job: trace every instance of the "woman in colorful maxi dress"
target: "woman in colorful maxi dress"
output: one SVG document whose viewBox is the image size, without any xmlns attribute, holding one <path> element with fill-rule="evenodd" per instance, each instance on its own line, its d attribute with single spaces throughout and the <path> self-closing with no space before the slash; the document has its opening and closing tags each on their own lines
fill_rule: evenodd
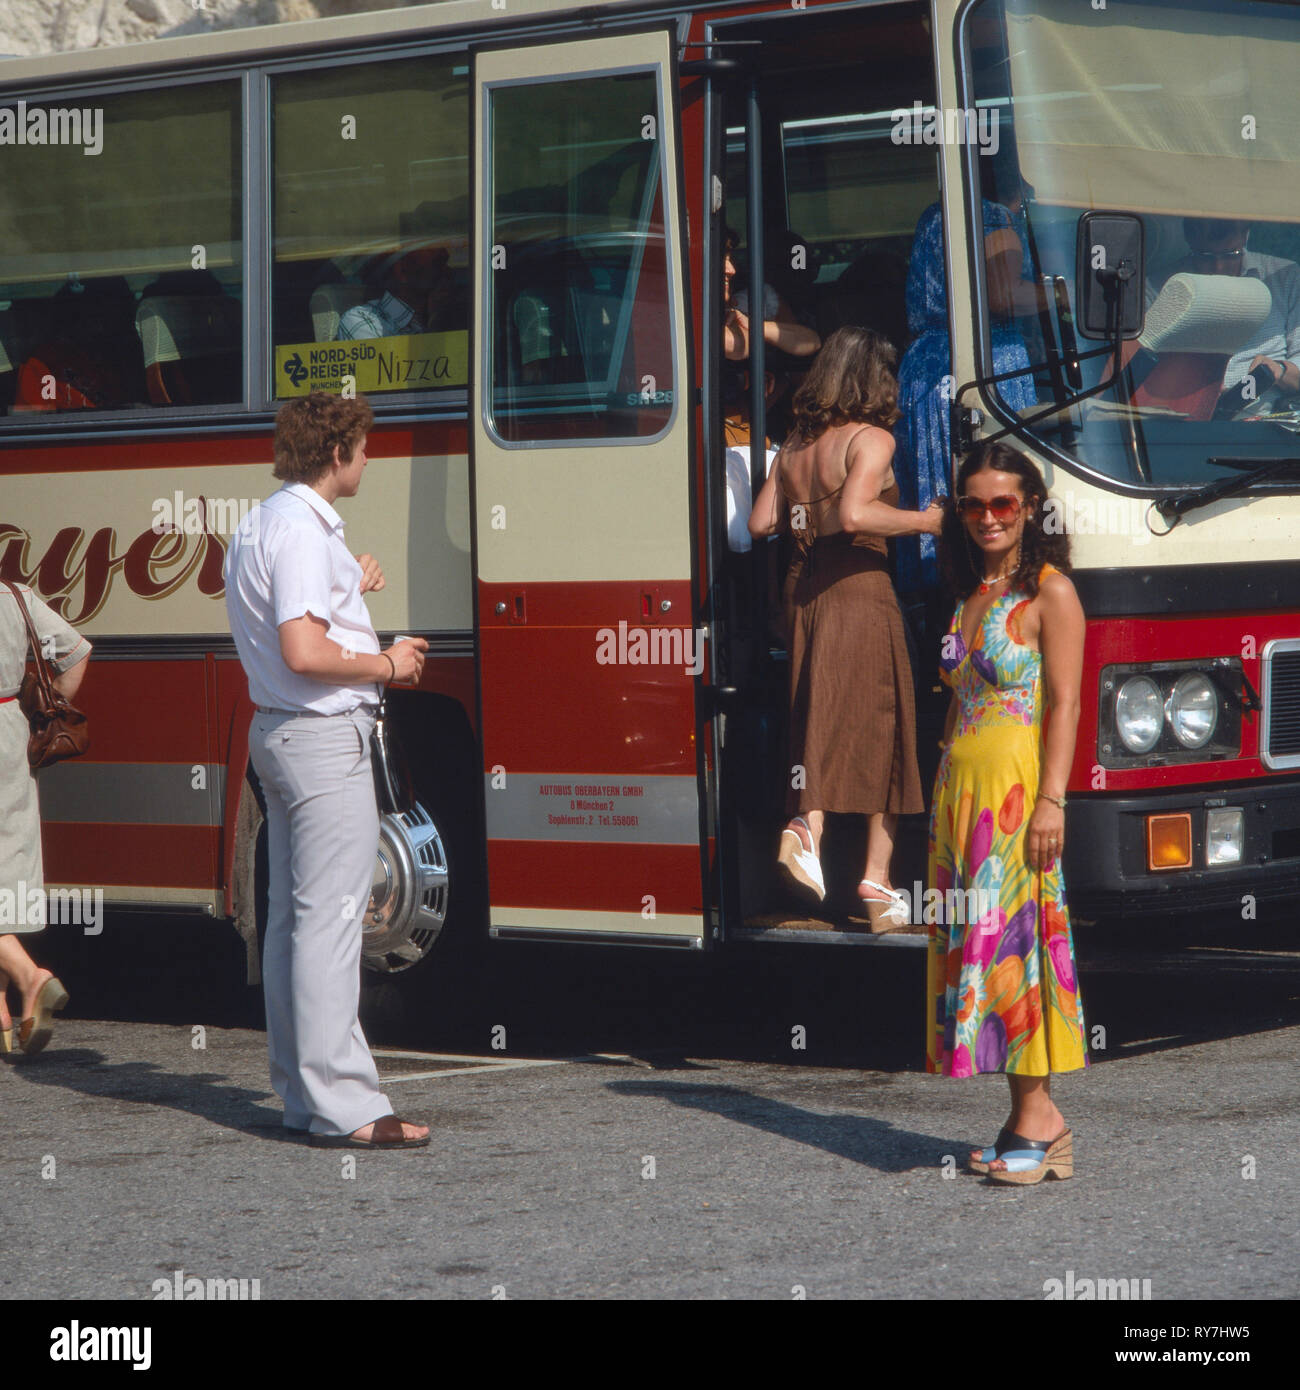
<svg viewBox="0 0 1300 1390">
<path fill-rule="evenodd" d="M 947 909 L 929 934 L 927 1070 L 955 1077 L 1002 1071 L 1011 1085 L 1011 1115 L 993 1147 L 971 1153 L 970 1167 L 998 1182 L 1029 1183 L 1073 1173 L 1072 1136 L 1050 1094 L 1050 1076 L 1087 1065 L 1084 1023 L 1060 861 L 1064 845 L 1065 788 L 1076 740 L 1085 619 L 1073 586 L 1062 570 L 1068 566 L 1068 540 L 1042 529 L 1046 488 L 1033 463 L 1013 449 L 997 444 L 976 450 L 958 473 L 956 501 L 942 533 L 945 569 L 959 602 L 941 653 L 943 676 L 954 692 L 931 812 L 928 873 Z"/>
</svg>

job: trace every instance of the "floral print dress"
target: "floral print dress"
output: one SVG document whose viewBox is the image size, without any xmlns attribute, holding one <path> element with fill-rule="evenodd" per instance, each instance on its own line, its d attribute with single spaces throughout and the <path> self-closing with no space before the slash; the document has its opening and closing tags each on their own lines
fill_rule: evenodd
<svg viewBox="0 0 1300 1390">
<path fill-rule="evenodd" d="M 1025 858 L 1025 835 L 1039 787 L 1044 703 L 1041 654 L 1024 644 L 1021 623 L 1031 600 L 1022 589 L 1004 594 L 991 605 L 969 651 L 961 634 L 965 602 L 959 603 L 942 650 L 942 676 L 960 698 L 957 725 L 938 769 L 929 830 L 928 883 L 942 894 L 944 907 L 930 931 L 928 961 L 927 1071 L 958 1077 L 993 1072 L 1040 1076 L 1087 1066 L 1085 1031 L 1072 938 L 1059 859 L 1046 871 L 1032 871 Z M 1045 565 L 1039 580 L 1054 570 Z"/>
</svg>

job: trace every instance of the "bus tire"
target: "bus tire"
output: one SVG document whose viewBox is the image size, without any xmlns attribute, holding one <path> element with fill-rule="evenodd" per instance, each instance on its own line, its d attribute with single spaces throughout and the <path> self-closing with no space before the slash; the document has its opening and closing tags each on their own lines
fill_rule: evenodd
<svg viewBox="0 0 1300 1390">
<path fill-rule="evenodd" d="M 416 806 L 402 817 L 383 817 L 376 869 L 376 896 L 392 891 L 394 871 L 410 872 L 410 855 L 423 853 L 429 867 L 440 867 L 444 886 L 425 894 L 433 917 L 407 937 L 404 949 L 386 950 L 381 929 L 369 923 L 363 945 L 361 1007 L 363 1025 L 378 1036 L 427 1042 L 434 1027 L 452 1024 L 465 1001 L 467 985 L 480 975 L 475 966 L 486 943 L 486 882 L 477 794 L 478 748 L 461 706 L 450 700 L 419 693 L 390 693 L 390 715 L 398 746 L 407 760 Z M 376 899 L 372 897 L 370 915 L 373 919 Z M 409 882 L 400 890 L 409 896 Z"/>
</svg>

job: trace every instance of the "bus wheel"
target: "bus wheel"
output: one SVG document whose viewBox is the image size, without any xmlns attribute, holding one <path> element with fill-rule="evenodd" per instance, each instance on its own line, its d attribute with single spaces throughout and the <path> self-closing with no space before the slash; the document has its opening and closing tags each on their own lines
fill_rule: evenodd
<svg viewBox="0 0 1300 1390">
<path fill-rule="evenodd" d="M 421 963 L 434 947 L 447 920 L 451 888 L 449 861 L 440 831 L 428 811 L 418 801 L 411 810 L 382 816 L 370 899 L 363 920 L 362 961 L 364 968 L 380 977 L 397 975 Z"/>
</svg>

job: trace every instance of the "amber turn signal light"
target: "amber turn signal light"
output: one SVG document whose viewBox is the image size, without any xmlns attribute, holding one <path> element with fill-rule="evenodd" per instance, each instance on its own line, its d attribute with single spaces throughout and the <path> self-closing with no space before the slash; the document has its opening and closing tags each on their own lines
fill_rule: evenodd
<svg viewBox="0 0 1300 1390">
<path fill-rule="evenodd" d="M 1191 867 L 1192 860 L 1191 813 L 1147 816 L 1146 821 L 1147 859 L 1149 870 L 1160 870 Z"/>
</svg>

